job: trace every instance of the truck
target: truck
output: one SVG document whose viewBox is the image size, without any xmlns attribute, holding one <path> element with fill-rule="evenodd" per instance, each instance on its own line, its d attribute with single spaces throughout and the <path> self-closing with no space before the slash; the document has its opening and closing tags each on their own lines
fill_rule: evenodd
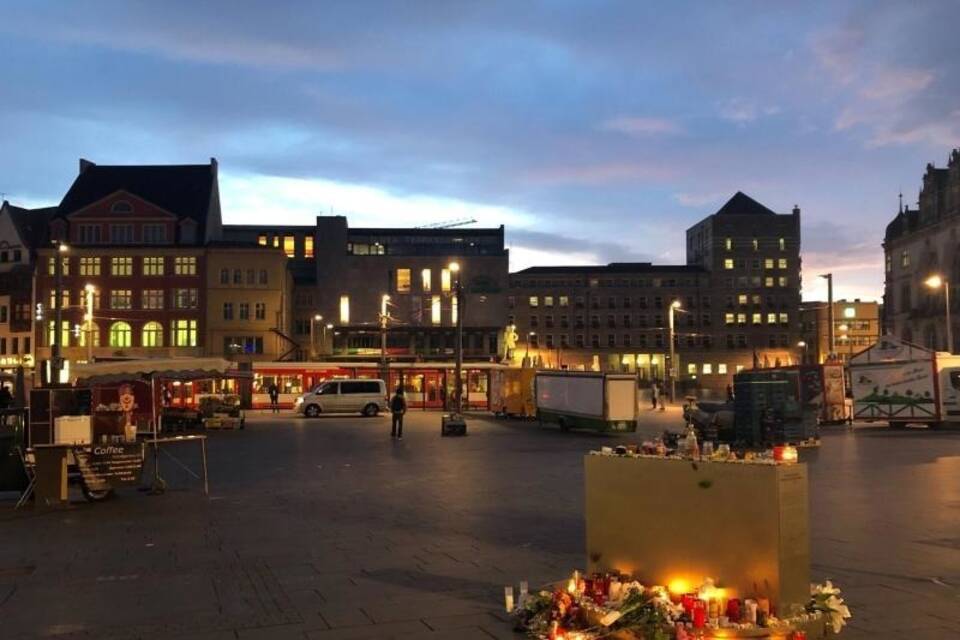
<svg viewBox="0 0 960 640">
<path fill-rule="evenodd" d="M 532 418 L 536 417 L 536 406 L 534 392 L 536 369 L 527 367 L 523 368 L 511 367 L 510 368 L 492 369 L 490 373 L 490 410 L 499 417 Z"/>
<path fill-rule="evenodd" d="M 638 398 L 637 379 L 634 374 L 623 374 L 590 372 L 538 371 L 535 378 L 535 392 L 537 417 L 541 425 L 547 423 L 557 424 L 561 429 L 582 428 L 600 431 L 613 431 L 632 432 L 636 430 L 638 413 Z"/>
<path fill-rule="evenodd" d="M 884 336 L 874 345 L 852 357 L 849 364 L 853 402 L 853 419 L 865 421 L 885 421 L 895 428 L 915 424 L 936 428 L 952 423 L 960 423 L 960 356 L 921 347 L 892 336 Z"/>
</svg>

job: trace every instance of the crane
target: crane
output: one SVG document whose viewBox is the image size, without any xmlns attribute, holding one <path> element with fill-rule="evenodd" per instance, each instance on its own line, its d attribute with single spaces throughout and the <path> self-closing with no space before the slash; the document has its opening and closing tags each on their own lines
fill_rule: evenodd
<svg viewBox="0 0 960 640">
<path fill-rule="evenodd" d="M 445 229 L 463 226 L 478 222 L 472 218 L 461 218 L 463 219 L 458 219 L 441 222 L 426 224 L 414 228 L 423 229 Z"/>
</svg>

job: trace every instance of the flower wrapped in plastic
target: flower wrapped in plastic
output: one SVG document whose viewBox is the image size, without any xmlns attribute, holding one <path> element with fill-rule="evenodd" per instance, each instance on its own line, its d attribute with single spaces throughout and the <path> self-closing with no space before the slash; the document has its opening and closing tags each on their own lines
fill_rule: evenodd
<svg viewBox="0 0 960 640">
<path fill-rule="evenodd" d="M 811 602 L 808 608 L 811 611 L 818 611 L 824 613 L 827 617 L 827 621 L 835 634 L 840 633 L 841 629 L 852 616 L 849 608 L 840 595 L 841 591 L 828 580 L 824 583 L 811 585 Z"/>
</svg>

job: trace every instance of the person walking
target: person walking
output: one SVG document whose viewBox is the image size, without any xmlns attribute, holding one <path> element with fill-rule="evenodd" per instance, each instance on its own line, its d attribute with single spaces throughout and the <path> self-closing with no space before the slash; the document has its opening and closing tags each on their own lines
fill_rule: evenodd
<svg viewBox="0 0 960 640">
<path fill-rule="evenodd" d="M 7 417 L 6 410 L 10 409 L 13 405 L 14 398 L 8 386 L 4 384 L 5 385 L 0 386 L 0 408 L 4 413 L 0 417 L 0 424 L 6 425 L 7 421 Z"/>
<path fill-rule="evenodd" d="M 727 402 L 731 404 L 734 400 L 734 391 L 732 385 L 728 384 L 726 388 Z"/>
<path fill-rule="evenodd" d="M 407 409 L 407 404 L 404 395 L 403 387 L 398 387 L 390 402 L 390 407 L 392 419 L 391 436 L 393 438 L 402 439 L 403 423 L 403 417 Z"/>
<path fill-rule="evenodd" d="M 279 413 L 279 406 L 278 402 L 279 396 L 279 390 L 275 383 L 274 383 L 269 386 L 268 391 L 272 413 Z"/>
<path fill-rule="evenodd" d="M 653 380 L 651 387 L 651 393 L 652 405 L 651 410 L 657 409 L 658 404 L 659 392 L 659 388 L 656 380 Z"/>
</svg>

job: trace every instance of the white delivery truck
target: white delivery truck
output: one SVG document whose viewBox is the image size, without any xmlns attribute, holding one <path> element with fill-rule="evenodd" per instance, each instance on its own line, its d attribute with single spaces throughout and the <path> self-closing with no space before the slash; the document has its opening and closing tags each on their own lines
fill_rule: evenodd
<svg viewBox="0 0 960 640">
<path fill-rule="evenodd" d="M 571 428 L 584 428 L 602 431 L 636 431 L 638 396 L 636 375 L 630 374 L 611 374 L 587 372 L 537 371 L 535 381 L 536 413 L 540 423 L 555 423 L 565 430 Z"/>
<path fill-rule="evenodd" d="M 874 421 L 886 421 L 892 426 L 904 426 L 908 424 L 925 424 L 936 427 L 949 423 L 960 423 L 960 356 L 929 350 L 891 336 L 884 336 L 874 345 L 852 357 L 849 365 L 853 402 L 853 420 Z"/>
</svg>

